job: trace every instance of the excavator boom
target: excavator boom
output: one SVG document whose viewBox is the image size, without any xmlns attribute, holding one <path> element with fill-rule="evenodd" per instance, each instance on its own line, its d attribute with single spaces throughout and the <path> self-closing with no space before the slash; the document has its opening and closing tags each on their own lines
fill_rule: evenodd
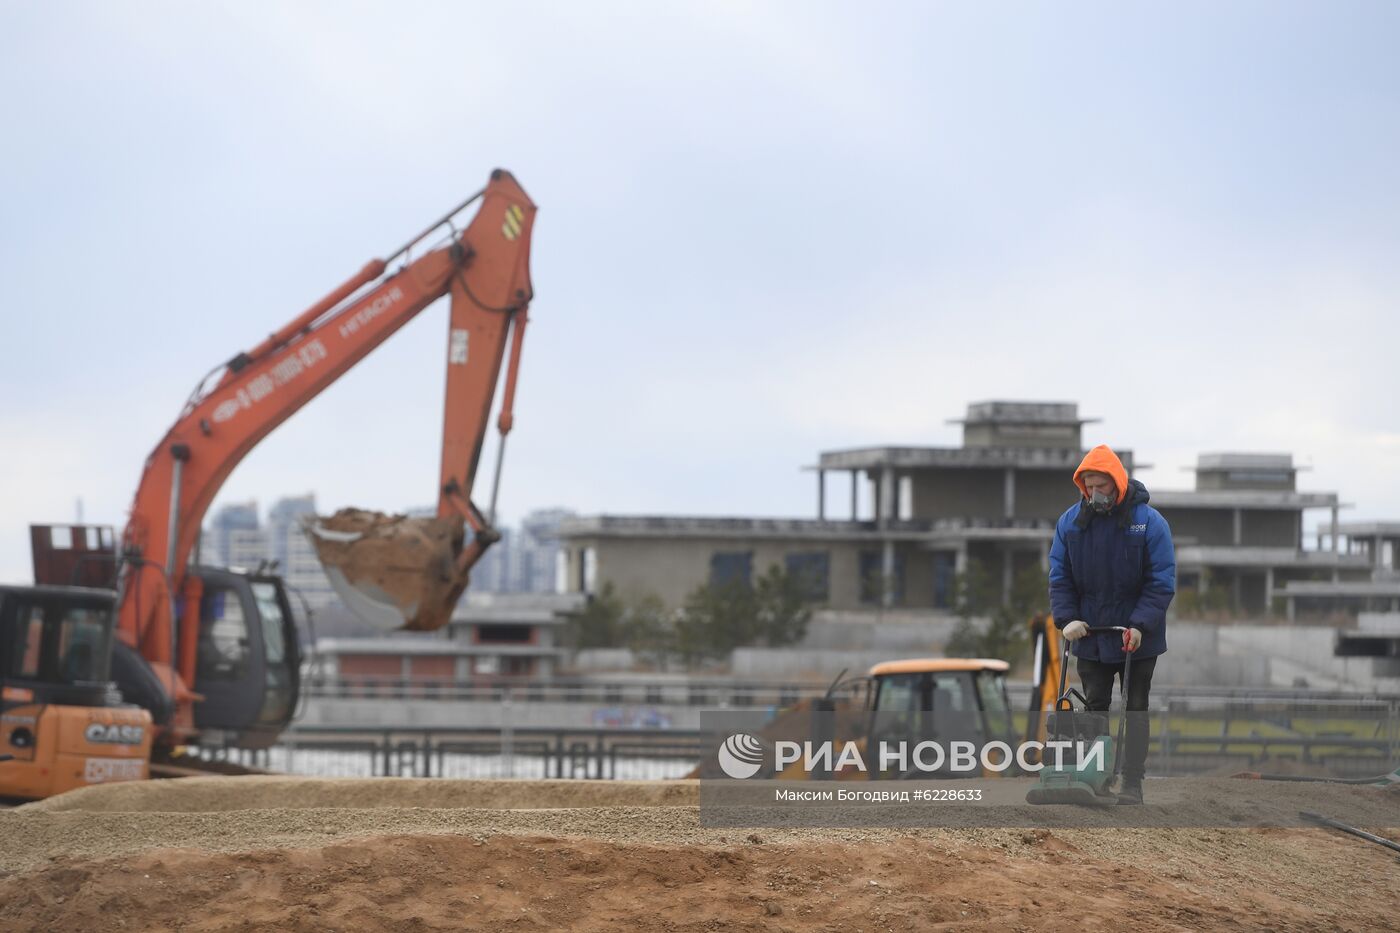
<svg viewBox="0 0 1400 933">
<path fill-rule="evenodd" d="M 435 530 L 423 544 L 418 565 L 386 587 L 375 566 L 366 566 L 352 538 L 318 539 L 329 574 L 343 591 L 353 590 L 380 609 L 380 619 L 420 629 L 444 625 L 475 561 L 498 536 L 470 498 L 509 335 L 515 334 L 500 429 L 508 432 L 520 344 L 531 298 L 529 250 L 536 207 L 510 173 L 497 169 L 484 189 L 386 260 L 377 260 L 248 352 L 238 354 L 196 389 L 177 420 L 147 459 L 122 542 L 118 637 L 144 656 L 180 708 L 176 729 L 193 730 L 189 709 L 200 697 L 202 577 L 188 568 L 204 516 L 228 475 L 256 444 L 435 300 L 451 295 L 445 362 L 447 371 L 441 475 Z M 452 216 L 477 199 L 481 204 L 465 230 L 457 230 Z M 446 228 L 446 238 L 414 259 L 413 252 L 431 233 Z M 403 263 L 386 275 L 392 261 Z"/>
</svg>

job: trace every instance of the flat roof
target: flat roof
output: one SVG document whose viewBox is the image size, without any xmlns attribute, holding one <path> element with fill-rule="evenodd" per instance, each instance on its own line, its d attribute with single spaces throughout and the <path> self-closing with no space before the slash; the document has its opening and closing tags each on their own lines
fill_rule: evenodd
<svg viewBox="0 0 1400 933">
<path fill-rule="evenodd" d="M 802 519 L 643 515 L 639 516 L 596 515 L 571 517 L 560 523 L 559 532 L 561 537 L 702 537 L 711 538 L 742 537 L 782 538 L 823 538 L 838 539 L 870 536 L 874 527 L 871 522 Z"/>
<path fill-rule="evenodd" d="M 1181 544 L 1176 547 L 1177 565 L 1209 565 L 1213 566 L 1368 569 L 1372 562 L 1364 555 L 1352 555 L 1328 550 L 1318 551 L 1301 551 L 1291 547 L 1283 547 Z"/>
<path fill-rule="evenodd" d="M 360 655 L 457 656 L 525 656 L 529 657 L 552 656 L 561 657 L 566 654 L 565 649 L 516 643 L 492 644 L 475 644 L 462 640 L 439 638 L 421 640 L 401 637 L 366 638 L 344 637 L 326 637 L 316 640 L 315 654 L 341 656 Z"/>
<path fill-rule="evenodd" d="M 1229 452 L 1198 453 L 1196 469 L 1203 471 L 1242 470 L 1295 471 L 1291 453 L 1251 453 Z"/>
<path fill-rule="evenodd" d="M 554 594 L 550 593 L 469 593 L 453 610 L 450 622 L 452 626 L 504 624 L 556 625 L 562 623 L 567 614 L 580 611 L 587 603 L 586 597 L 579 593 Z"/>
<path fill-rule="evenodd" d="M 1083 418 L 1078 415 L 1078 404 L 1073 402 L 1030 401 L 1019 400 L 986 400 L 968 404 L 965 418 L 949 419 L 949 423 L 962 423 L 1043 424 L 1076 426 L 1101 420 L 1097 418 Z"/>
<path fill-rule="evenodd" d="M 1070 473 L 1083 459 L 1085 451 L 1065 448 L 1027 447 L 908 447 L 883 446 L 820 452 L 817 466 L 808 469 L 838 470 L 883 468 L 997 468 L 1012 467 L 1025 470 L 1062 470 Z M 1127 466 L 1132 467 L 1132 451 L 1118 451 Z"/>
<path fill-rule="evenodd" d="M 1355 537 L 1400 537 L 1400 521 L 1378 520 L 1373 521 L 1339 522 L 1336 527 L 1337 533 Z M 1332 522 L 1319 523 L 1318 533 L 1331 535 L 1333 532 Z"/>
<path fill-rule="evenodd" d="M 1365 580 L 1367 581 L 1290 581 L 1282 588 L 1275 587 L 1275 594 L 1289 597 L 1304 596 L 1329 597 L 1347 596 L 1362 597 L 1385 597 L 1400 598 L 1400 580 L 1386 581 Z"/>
<path fill-rule="evenodd" d="M 1150 505 L 1161 508 L 1301 510 L 1307 508 L 1339 506 L 1338 495 L 1333 492 L 1302 492 L 1283 490 L 1191 490 L 1153 489 L 1149 487 Z"/>
<path fill-rule="evenodd" d="M 1005 673 L 1010 667 L 1008 662 L 998 659 L 919 658 L 883 662 L 875 665 L 870 669 L 869 677 L 905 673 L 976 671 L 988 670 Z"/>
<path fill-rule="evenodd" d="M 980 520 L 957 519 L 892 521 L 882 528 L 872 521 L 842 521 L 807 519 L 730 518 L 690 516 L 598 516 L 576 516 L 560 524 L 560 538 L 571 539 L 585 537 L 744 539 L 803 541 L 882 541 L 887 539 L 920 542 L 1015 539 L 1036 542 L 1053 538 L 1054 519 Z"/>
</svg>

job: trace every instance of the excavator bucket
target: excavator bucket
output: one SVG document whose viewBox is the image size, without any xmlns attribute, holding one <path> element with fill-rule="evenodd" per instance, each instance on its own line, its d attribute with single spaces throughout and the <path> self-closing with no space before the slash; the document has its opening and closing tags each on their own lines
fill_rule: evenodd
<svg viewBox="0 0 1400 933">
<path fill-rule="evenodd" d="M 333 515 L 309 518 L 303 526 L 335 591 L 358 617 L 387 630 L 398 629 L 422 631 L 439 629 L 450 620 L 452 610 L 467 584 L 467 574 L 456 569 L 465 540 L 464 522 L 456 518 L 414 518 L 355 509 L 342 509 Z"/>
</svg>

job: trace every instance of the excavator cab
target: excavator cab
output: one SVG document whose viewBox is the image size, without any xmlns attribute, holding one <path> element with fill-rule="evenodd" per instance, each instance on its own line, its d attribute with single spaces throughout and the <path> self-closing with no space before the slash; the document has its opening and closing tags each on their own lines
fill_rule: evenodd
<svg viewBox="0 0 1400 933">
<path fill-rule="evenodd" d="M 199 699 L 192 709 L 201 744 L 259 748 L 272 744 L 294 714 L 299 694 L 300 652 L 295 620 L 280 576 L 197 565 L 188 571 L 202 580 L 194 685 Z M 102 526 L 64 525 L 31 525 L 31 547 L 36 581 L 49 585 L 78 581 L 94 590 L 55 585 L 64 592 L 102 592 L 110 613 L 116 582 L 117 553 L 112 529 Z M 97 665 L 94 680 L 114 682 L 123 699 L 146 710 L 157 727 L 166 727 L 176 714 L 172 691 L 138 649 L 111 635 L 112 619 L 107 619 L 107 637 L 90 645 Z M 185 618 L 189 607 L 181 607 L 180 618 Z"/>
<path fill-rule="evenodd" d="M 202 698 L 194 706 L 195 723 L 204 744 L 221 744 L 246 748 L 268 747 L 292 719 L 299 695 L 300 653 L 296 626 L 282 579 L 275 575 L 197 566 L 190 569 L 203 580 L 195 683 Z"/>
</svg>

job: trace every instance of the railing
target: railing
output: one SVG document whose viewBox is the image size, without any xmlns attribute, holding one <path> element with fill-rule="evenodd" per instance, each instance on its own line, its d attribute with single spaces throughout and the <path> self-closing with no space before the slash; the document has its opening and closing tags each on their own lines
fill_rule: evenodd
<svg viewBox="0 0 1400 933">
<path fill-rule="evenodd" d="M 302 689 L 309 698 L 354 699 L 435 700 L 467 702 L 563 703 L 697 706 L 702 707 L 785 707 L 802 699 L 824 695 L 829 684 L 814 682 L 653 681 L 556 680 L 544 681 L 519 680 L 490 683 L 465 683 L 451 679 L 343 678 L 318 676 L 304 679 Z M 1288 688 L 1163 686 L 1154 688 L 1154 705 L 1185 699 L 1329 701 L 1400 701 L 1400 695 Z M 1027 682 L 1009 682 L 1008 693 L 1014 708 L 1025 708 L 1032 689 Z"/>
<path fill-rule="evenodd" d="M 414 728 L 302 727 L 286 731 L 274 747 L 263 749 L 194 749 L 195 754 L 207 760 L 226 761 L 279 772 L 320 776 L 391 777 L 663 779 L 685 776 L 708 750 L 703 733 L 695 730 L 654 729 L 454 728 Z"/>
<path fill-rule="evenodd" d="M 462 683 L 455 680 L 342 678 L 315 677 L 303 681 L 303 693 L 313 699 L 365 699 L 432 700 L 493 703 L 575 703 L 601 705 L 669 705 L 703 707 L 788 707 L 803 698 L 824 695 L 827 685 L 783 683 L 669 682 L 565 681 L 526 681 L 485 684 Z"/>
<path fill-rule="evenodd" d="M 700 730 L 507 727 L 460 728 L 304 726 L 286 731 L 274 748 L 253 751 L 240 749 L 200 750 L 199 755 L 282 772 L 323 776 L 401 776 L 467 778 L 521 778 L 666 779 L 682 777 L 714 749 L 710 736 Z M 1246 701 L 1214 696 L 1169 701 L 1152 711 L 1149 774 L 1175 775 L 1246 770 L 1276 770 L 1281 758 L 1341 777 L 1362 777 L 1386 773 L 1400 764 L 1400 702 L 1356 700 Z M 1024 735 L 1025 713 L 1020 712 L 1015 727 Z"/>
<path fill-rule="evenodd" d="M 1389 771 L 1400 762 L 1400 701 L 1383 699 L 1332 698 L 1279 699 L 1253 698 L 1243 699 L 1202 696 L 1170 699 L 1153 712 L 1153 771 L 1167 774 L 1190 773 L 1228 761 L 1250 766 L 1286 759 L 1307 765 L 1323 767 L 1341 777 L 1362 777 Z"/>
</svg>

